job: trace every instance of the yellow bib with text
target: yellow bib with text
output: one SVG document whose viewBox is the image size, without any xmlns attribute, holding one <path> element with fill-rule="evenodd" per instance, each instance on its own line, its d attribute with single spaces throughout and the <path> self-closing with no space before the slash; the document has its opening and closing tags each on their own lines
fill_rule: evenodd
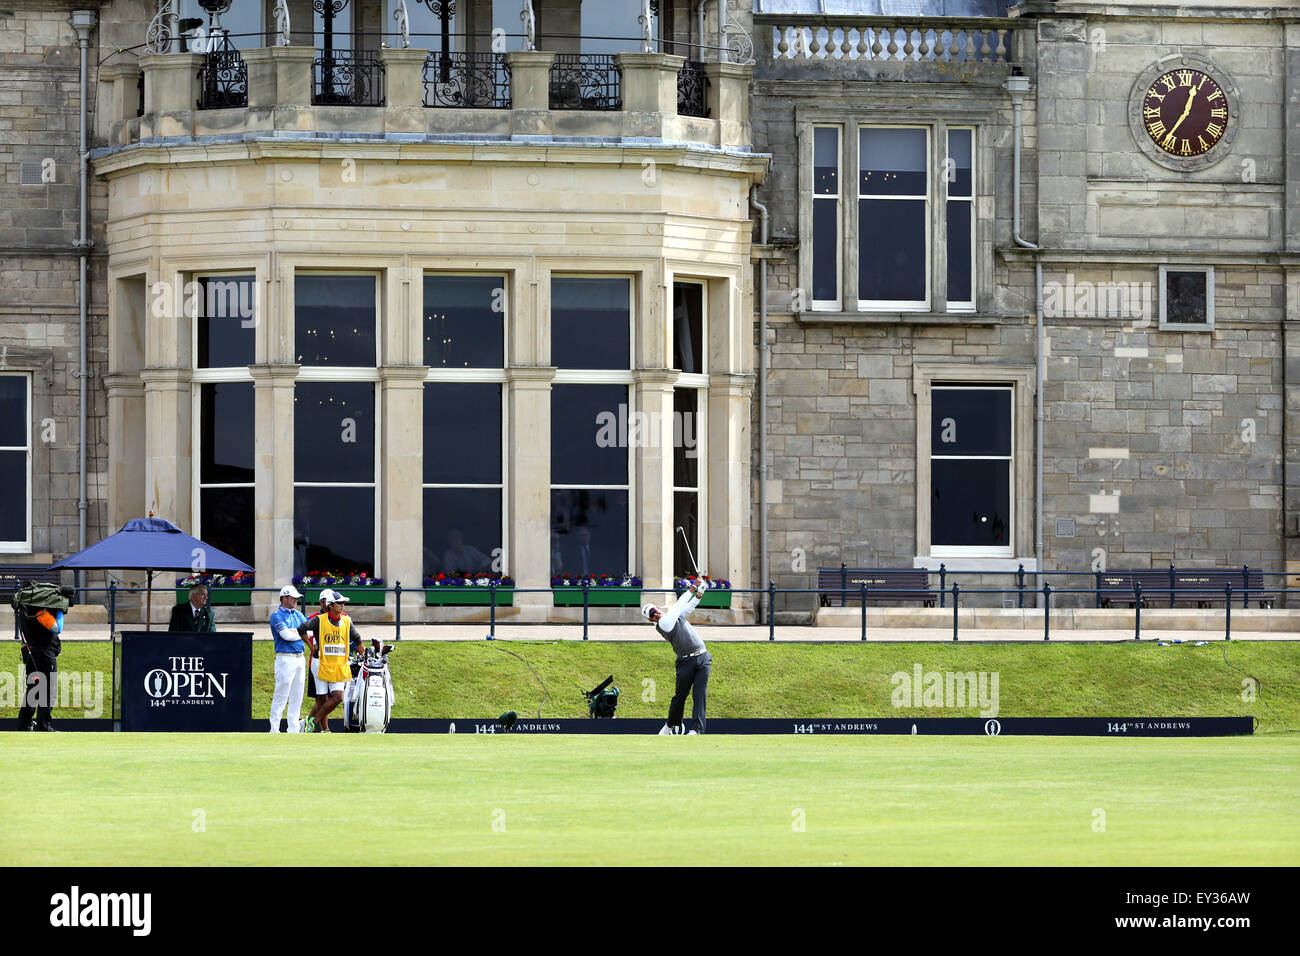
<svg viewBox="0 0 1300 956">
<path fill-rule="evenodd" d="M 320 622 L 319 642 L 320 660 L 317 676 L 318 681 L 345 682 L 351 677 L 348 656 L 351 642 L 350 637 L 350 618 L 346 615 L 341 615 L 339 623 L 334 625 L 326 614 L 317 618 Z"/>
</svg>

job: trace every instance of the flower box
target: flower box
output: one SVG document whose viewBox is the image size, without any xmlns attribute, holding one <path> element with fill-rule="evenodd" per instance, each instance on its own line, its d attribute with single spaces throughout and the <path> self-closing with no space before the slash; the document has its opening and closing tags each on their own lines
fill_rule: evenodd
<svg viewBox="0 0 1300 956">
<path fill-rule="evenodd" d="M 468 586 L 437 586 L 425 588 L 425 606 L 491 606 L 491 588 L 484 586 L 470 585 Z M 496 606 L 513 606 L 513 598 L 514 588 L 510 586 L 502 586 L 495 589 Z"/>
<path fill-rule="evenodd" d="M 727 609 L 731 608 L 731 585 L 728 580 L 721 578 L 714 578 L 704 575 L 703 580 L 708 583 L 710 589 L 705 592 L 697 606 L 701 608 Z M 689 575 L 683 578 L 674 578 L 674 587 L 678 597 L 700 579 L 694 575 Z"/>
<path fill-rule="evenodd" d="M 180 604 L 188 601 L 190 589 L 201 584 L 206 585 L 209 590 L 209 606 L 250 606 L 252 602 L 252 589 L 256 586 L 255 575 L 250 572 L 236 572 L 230 575 L 222 574 L 198 574 L 176 579 L 176 602 Z"/>
<path fill-rule="evenodd" d="M 329 589 L 337 591 L 343 596 L 349 599 L 348 603 L 356 605 L 381 606 L 385 604 L 387 594 L 383 579 L 375 577 L 366 572 L 312 571 L 305 575 L 294 576 L 292 583 L 304 594 L 303 601 L 305 605 L 319 605 L 321 590 Z"/>
<path fill-rule="evenodd" d="M 353 587 L 340 586 L 331 588 L 349 599 L 350 604 L 359 605 L 381 606 L 385 604 L 387 590 L 382 586 L 365 586 Z M 318 605 L 323 588 L 313 587 L 303 589 L 305 603 L 309 605 Z"/>
<path fill-rule="evenodd" d="M 209 606 L 251 606 L 252 600 L 252 587 L 245 587 L 209 586 Z M 189 597 L 189 587 L 177 587 L 175 591 L 177 604 L 186 603 Z"/>
<path fill-rule="evenodd" d="M 589 587 L 588 592 L 588 607 L 602 606 L 639 607 L 641 603 L 641 587 L 607 586 L 605 587 Z M 553 587 L 554 607 L 581 607 L 583 603 L 583 591 L 582 587 L 564 586 Z"/>
<path fill-rule="evenodd" d="M 732 593 L 730 589 L 719 588 L 707 590 L 696 607 L 700 608 L 729 609 L 732 603 Z M 676 593 L 679 597 L 686 589 L 679 589 Z"/>
</svg>

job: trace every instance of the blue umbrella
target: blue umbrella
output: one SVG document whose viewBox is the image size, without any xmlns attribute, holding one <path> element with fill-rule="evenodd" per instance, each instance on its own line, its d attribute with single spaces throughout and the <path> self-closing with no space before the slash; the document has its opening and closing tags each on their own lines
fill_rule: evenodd
<svg viewBox="0 0 1300 956">
<path fill-rule="evenodd" d="M 87 548 L 51 565 L 50 570 L 102 570 L 107 569 L 130 570 L 147 570 L 147 595 L 146 628 L 151 629 L 151 578 L 155 571 L 185 571 L 214 572 L 255 571 L 248 564 L 184 532 L 171 522 L 160 518 L 150 517 L 128 521 L 120 531 Z"/>
</svg>

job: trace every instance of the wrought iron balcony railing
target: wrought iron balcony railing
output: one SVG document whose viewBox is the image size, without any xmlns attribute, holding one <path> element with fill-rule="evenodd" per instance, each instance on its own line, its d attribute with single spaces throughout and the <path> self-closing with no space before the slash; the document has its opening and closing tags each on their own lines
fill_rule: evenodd
<svg viewBox="0 0 1300 956">
<path fill-rule="evenodd" d="M 550 69 L 549 104 L 552 110 L 590 110 L 615 111 L 621 109 L 621 74 L 613 56 L 606 54 L 577 54 L 559 53 Z"/>
<path fill-rule="evenodd" d="M 198 109 L 240 108 L 247 106 L 248 90 L 248 75 L 247 66 L 243 58 L 223 32 L 211 37 L 200 76 L 200 89 Z"/>
<path fill-rule="evenodd" d="M 677 74 L 677 113 L 684 116 L 707 117 L 708 113 L 706 92 L 708 85 L 708 80 L 701 63 L 687 60 Z"/>
<path fill-rule="evenodd" d="M 491 53 L 446 53 L 434 51 L 426 58 L 423 71 L 424 97 L 423 102 L 426 107 L 457 108 L 508 109 L 511 105 L 510 90 L 510 73 L 503 54 Z"/>
<path fill-rule="evenodd" d="M 312 105 L 338 105 L 381 106 L 385 105 L 384 78 L 384 66 L 377 53 L 349 51 L 324 52 L 313 61 Z"/>
</svg>

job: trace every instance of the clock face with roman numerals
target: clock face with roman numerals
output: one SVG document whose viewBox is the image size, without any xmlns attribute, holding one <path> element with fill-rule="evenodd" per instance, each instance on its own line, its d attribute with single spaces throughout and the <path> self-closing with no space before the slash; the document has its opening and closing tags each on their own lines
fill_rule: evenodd
<svg viewBox="0 0 1300 956">
<path fill-rule="evenodd" d="M 1159 75 L 1145 92 L 1141 106 L 1141 122 L 1152 142 L 1158 149 L 1174 157 L 1197 157 L 1207 153 L 1222 140 L 1229 123 L 1229 105 L 1223 89 L 1211 76 L 1200 70 L 1189 68 L 1177 68 Z"/>
</svg>

